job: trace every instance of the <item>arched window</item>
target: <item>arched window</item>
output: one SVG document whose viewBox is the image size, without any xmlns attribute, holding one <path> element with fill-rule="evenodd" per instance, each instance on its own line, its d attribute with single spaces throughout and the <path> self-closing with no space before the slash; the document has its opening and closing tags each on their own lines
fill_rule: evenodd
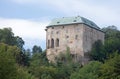
<svg viewBox="0 0 120 79">
<path fill-rule="evenodd" d="M 57 37 L 56 42 L 56 47 L 59 47 L 59 39 Z"/>
<path fill-rule="evenodd" d="M 48 50 L 50 47 L 50 40 L 48 40 Z"/>
<path fill-rule="evenodd" d="M 54 39 L 51 39 L 51 48 L 54 48 Z"/>
</svg>

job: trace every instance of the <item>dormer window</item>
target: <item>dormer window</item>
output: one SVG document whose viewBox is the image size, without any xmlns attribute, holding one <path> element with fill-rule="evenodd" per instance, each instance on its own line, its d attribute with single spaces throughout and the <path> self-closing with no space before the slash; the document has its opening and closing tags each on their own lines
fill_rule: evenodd
<svg viewBox="0 0 120 79">
<path fill-rule="evenodd" d="M 60 22 L 57 22 L 58 25 Z"/>
<path fill-rule="evenodd" d="M 76 22 L 76 20 L 72 21 L 75 22 Z"/>
</svg>

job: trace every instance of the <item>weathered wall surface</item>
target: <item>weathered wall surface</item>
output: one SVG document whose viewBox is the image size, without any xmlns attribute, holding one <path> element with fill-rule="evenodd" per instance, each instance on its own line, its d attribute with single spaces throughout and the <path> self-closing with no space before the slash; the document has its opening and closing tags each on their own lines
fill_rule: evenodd
<svg viewBox="0 0 120 79">
<path fill-rule="evenodd" d="M 91 49 L 94 42 L 98 40 L 101 40 L 104 44 L 104 33 L 103 32 L 90 27 L 86 25 L 83 25 L 83 47 L 84 57 L 84 61 L 86 64 L 89 60 L 89 56 L 88 55 Z"/>
</svg>

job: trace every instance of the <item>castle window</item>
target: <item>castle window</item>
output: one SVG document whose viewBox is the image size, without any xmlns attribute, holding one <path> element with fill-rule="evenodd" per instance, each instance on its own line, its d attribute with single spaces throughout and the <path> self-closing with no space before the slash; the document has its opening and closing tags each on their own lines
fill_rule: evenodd
<svg viewBox="0 0 120 79">
<path fill-rule="evenodd" d="M 60 22 L 57 22 L 58 25 Z"/>
<path fill-rule="evenodd" d="M 57 37 L 56 42 L 56 47 L 59 47 L 59 39 Z"/>
<path fill-rule="evenodd" d="M 59 31 L 57 31 L 56 34 L 59 34 Z"/>
<path fill-rule="evenodd" d="M 53 34 L 53 31 L 51 31 L 51 34 Z"/>
<path fill-rule="evenodd" d="M 51 39 L 51 48 L 54 48 L 54 39 Z"/>
<path fill-rule="evenodd" d="M 48 40 L 48 50 L 50 47 L 50 40 Z"/>
<path fill-rule="evenodd" d="M 54 27 L 51 28 L 54 29 Z"/>
<path fill-rule="evenodd" d="M 69 36 L 66 36 L 66 38 L 69 38 Z"/>
<path fill-rule="evenodd" d="M 67 28 L 66 33 L 68 33 L 68 29 Z"/>
<path fill-rule="evenodd" d="M 76 22 L 76 20 L 72 21 L 75 22 Z"/>
<path fill-rule="evenodd" d="M 78 39 L 78 35 L 76 35 L 75 37 L 76 41 Z"/>
</svg>

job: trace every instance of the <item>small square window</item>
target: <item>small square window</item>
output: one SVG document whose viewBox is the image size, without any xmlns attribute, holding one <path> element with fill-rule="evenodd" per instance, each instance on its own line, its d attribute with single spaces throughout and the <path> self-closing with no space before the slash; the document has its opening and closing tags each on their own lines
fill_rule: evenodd
<svg viewBox="0 0 120 79">
<path fill-rule="evenodd" d="M 59 34 L 59 31 L 57 31 L 56 34 Z"/>
<path fill-rule="evenodd" d="M 69 38 L 69 36 L 66 36 L 66 38 Z"/>
<path fill-rule="evenodd" d="M 54 27 L 51 28 L 54 29 Z"/>
</svg>

